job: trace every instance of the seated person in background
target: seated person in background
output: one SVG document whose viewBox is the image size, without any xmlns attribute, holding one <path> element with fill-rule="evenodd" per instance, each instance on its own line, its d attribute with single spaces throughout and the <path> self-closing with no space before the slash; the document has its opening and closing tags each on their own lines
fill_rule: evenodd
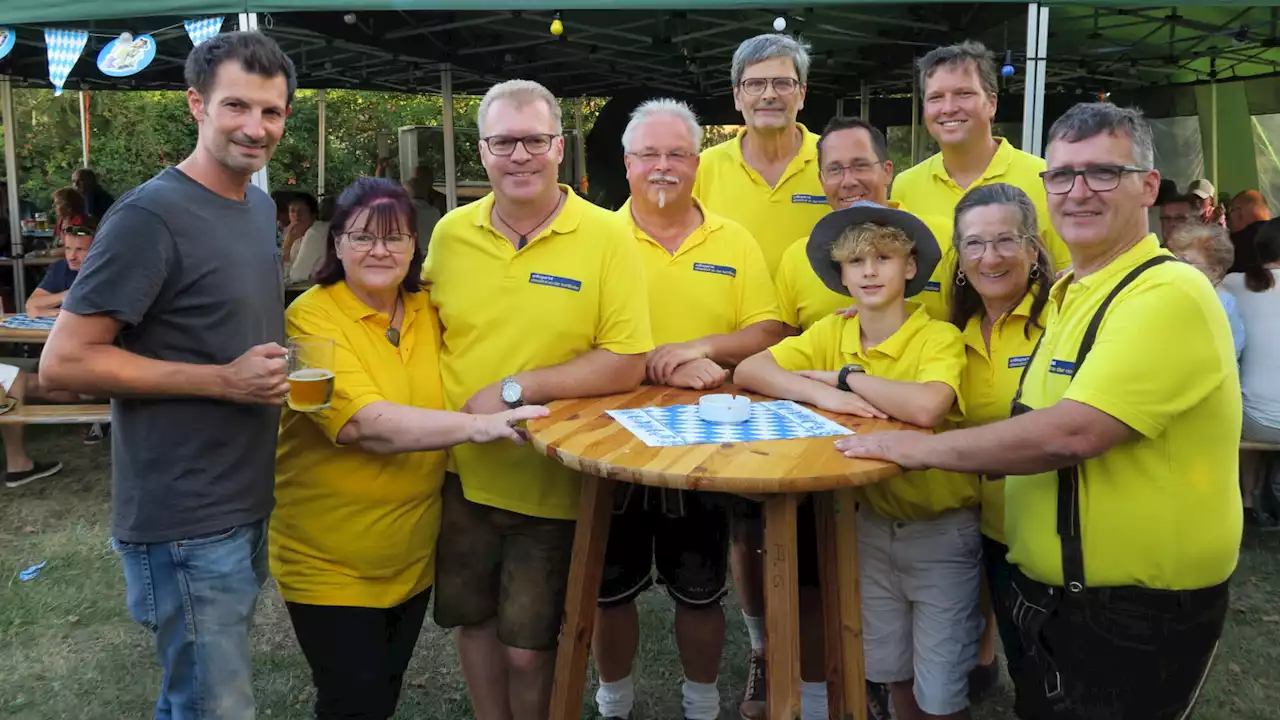
<svg viewBox="0 0 1280 720">
<path fill-rule="evenodd" d="M 42 281 L 26 301 L 25 312 L 32 317 L 51 317 L 56 316 L 82 265 L 93 240 L 96 229 L 96 222 L 90 218 L 86 224 L 70 226 L 64 229 L 62 237 L 64 258 L 49 266 Z"/>
<path fill-rule="evenodd" d="M 1258 190 L 1246 190 L 1239 193 L 1231 199 L 1227 215 L 1228 228 L 1231 234 L 1231 241 L 1235 250 L 1235 259 L 1227 273 L 1244 272 L 1248 269 L 1257 265 L 1257 250 L 1255 244 L 1257 232 L 1272 217 L 1265 199 Z"/>
<path fill-rule="evenodd" d="M 298 243 L 295 255 L 288 264 L 288 283 L 293 284 L 308 282 L 324 258 L 329 240 L 330 222 L 334 214 L 335 202 L 334 197 L 326 197 L 319 203 L 319 219 L 311 225 Z"/>
<path fill-rule="evenodd" d="M 292 262 L 295 247 L 314 223 L 319 211 L 316 199 L 308 193 L 297 193 L 290 200 L 288 206 L 288 215 L 289 225 L 285 228 L 282 243 L 282 253 L 283 261 L 286 265 Z"/>
<path fill-rule="evenodd" d="M 1216 191 L 1212 183 L 1206 179 L 1199 179 L 1192 182 L 1188 187 L 1186 195 L 1191 202 L 1192 208 L 1200 221 L 1206 224 L 1215 224 L 1226 228 L 1225 208 L 1217 204 Z"/>
<path fill-rule="evenodd" d="M 922 427 L 940 429 L 961 416 L 959 392 L 967 354 L 961 332 L 951 323 L 931 319 L 923 305 L 904 299 L 922 291 L 942 256 L 935 237 L 920 219 L 903 211 L 860 201 L 817 222 L 807 249 L 813 269 L 830 289 L 853 296 L 859 306 L 857 316 L 828 315 L 804 332 L 746 360 L 735 371 L 735 383 L 762 394 L 809 403 L 828 411 L 867 417 L 890 417 Z M 890 685 L 896 718 L 969 717 L 968 676 L 977 663 L 982 620 L 979 609 L 981 549 L 976 476 L 931 470 L 910 472 L 860 490 L 858 535 L 866 679 Z M 801 584 L 808 581 L 801 560 Z"/>
<path fill-rule="evenodd" d="M 1198 219 L 1196 207 L 1199 201 L 1195 198 L 1190 196 L 1172 196 L 1159 205 L 1160 237 L 1162 244 L 1166 243 L 1176 228 L 1181 225 Z"/>
<path fill-rule="evenodd" d="M 1214 287 L 1227 315 L 1231 328 L 1236 356 L 1240 356 L 1246 341 L 1246 330 L 1244 322 L 1236 306 L 1235 297 L 1222 288 L 1222 282 L 1233 262 L 1234 250 L 1226 229 L 1219 225 L 1205 225 L 1193 222 L 1178 226 L 1166 241 L 1166 248 L 1180 259 L 1201 271 Z"/>
<path fill-rule="evenodd" d="M 53 207 L 56 218 L 53 237 L 57 240 L 61 238 L 66 228 L 75 225 L 84 225 L 87 219 L 84 198 L 75 188 L 68 186 L 55 190 L 52 196 Z"/>
<path fill-rule="evenodd" d="M 61 462 L 36 462 L 26 452 L 24 426 L 20 424 L 0 424 L 0 439 L 4 444 L 5 463 L 4 484 L 10 488 L 15 488 L 58 473 L 62 468 Z M 23 372 L 15 366 L 0 363 L 0 384 L 6 396 L 20 403 L 24 400 L 41 394 L 37 376 Z"/>
</svg>

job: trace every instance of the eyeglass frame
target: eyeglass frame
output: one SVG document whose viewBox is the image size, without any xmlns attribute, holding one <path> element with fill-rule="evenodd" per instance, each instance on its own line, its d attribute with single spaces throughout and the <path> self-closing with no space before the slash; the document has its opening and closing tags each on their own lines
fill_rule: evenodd
<svg viewBox="0 0 1280 720">
<path fill-rule="evenodd" d="M 997 257 L 1016 257 L 1018 251 L 1024 249 L 1033 238 L 1022 234 L 1017 234 L 1010 237 L 1004 237 L 991 240 L 974 237 L 961 238 L 957 244 L 956 251 L 961 257 L 972 260 L 981 259 L 986 253 L 987 247 L 990 246 Z M 1015 251 L 1008 254 L 1001 253 L 996 244 L 1004 240 L 1016 240 L 1020 244 Z M 972 240 L 982 243 L 981 251 L 975 255 L 971 255 L 965 252 L 964 244 Z"/>
<path fill-rule="evenodd" d="M 416 244 L 416 234 L 412 233 L 397 234 L 386 236 L 377 236 L 369 233 L 348 231 L 339 234 L 338 237 L 345 239 L 351 245 L 352 249 L 362 253 L 371 252 L 376 246 L 380 242 L 387 253 L 395 255 L 403 255 Z M 408 241 L 403 249 L 395 250 L 387 242 L 387 237 L 404 237 Z M 351 236 L 365 236 L 374 239 L 367 247 L 360 247 Z"/>
<path fill-rule="evenodd" d="M 1125 174 L 1144 173 L 1151 172 L 1151 169 L 1134 166 L 1115 164 L 1108 164 L 1104 165 L 1094 165 L 1078 170 L 1068 170 L 1064 168 L 1048 169 L 1039 173 L 1043 185 L 1047 194 L 1061 195 L 1070 194 L 1079 178 L 1084 177 L 1086 188 L 1095 193 L 1109 192 L 1118 188 Z M 1114 186 L 1103 189 L 1096 189 L 1088 183 L 1087 174 L 1090 170 L 1109 169 L 1117 172 L 1117 179 Z M 1048 186 L 1047 176 L 1054 173 L 1069 173 L 1073 176 L 1071 183 L 1065 190 L 1057 191 L 1051 191 Z"/>
<path fill-rule="evenodd" d="M 687 153 L 684 151 L 676 151 L 672 152 L 655 152 L 651 153 L 639 152 L 624 152 L 626 156 L 634 157 L 643 162 L 648 163 L 652 163 L 662 158 L 665 158 L 672 162 L 682 163 L 690 161 L 695 159 L 699 156 L 697 152 Z M 646 158 L 646 154 L 653 157 Z"/>
<path fill-rule="evenodd" d="M 772 89 L 777 96 L 788 96 L 793 94 L 805 85 L 797 78 L 786 76 L 780 77 L 749 78 L 739 81 L 738 86 L 744 93 L 750 96 L 755 97 L 764 96 L 766 89 Z M 747 87 L 747 82 L 763 81 L 767 84 L 762 87 L 758 93 L 751 92 Z M 776 84 L 780 80 L 785 80 L 795 84 L 791 90 L 785 92 L 780 91 Z"/>
<path fill-rule="evenodd" d="M 826 166 L 818 169 L 821 177 L 829 182 L 837 182 L 843 180 L 845 174 L 851 172 L 856 177 L 865 176 L 871 173 L 874 168 L 882 168 L 888 160 L 881 160 L 866 164 L 866 168 L 860 173 L 855 165 Z M 828 176 L 829 170 L 836 170 L 839 169 L 839 175 L 835 177 Z"/>
<path fill-rule="evenodd" d="M 523 136 L 493 135 L 480 138 L 487 150 L 496 157 L 509 157 L 515 153 L 517 146 L 523 147 L 528 154 L 535 157 L 545 155 L 550 152 L 554 144 L 554 139 L 562 137 L 562 133 L 535 133 Z M 491 143 L 495 139 L 506 139 L 514 141 L 510 152 L 503 154 L 494 150 Z M 547 150 L 540 152 L 534 152 L 527 145 L 525 141 L 536 138 L 546 138 L 548 145 Z"/>
<path fill-rule="evenodd" d="M 64 235 L 70 235 L 78 237 L 93 237 L 97 232 L 91 227 L 84 225 L 73 225 L 63 228 L 62 233 Z"/>
</svg>

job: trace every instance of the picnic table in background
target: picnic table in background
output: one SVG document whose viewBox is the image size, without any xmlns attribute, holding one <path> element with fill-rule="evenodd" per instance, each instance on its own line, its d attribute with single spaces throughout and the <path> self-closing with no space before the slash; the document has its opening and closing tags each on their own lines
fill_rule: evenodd
<svg viewBox="0 0 1280 720">
<path fill-rule="evenodd" d="M 0 342 L 45 344 L 56 319 L 52 317 L 42 318 L 34 318 L 22 313 L 7 315 L 0 319 Z"/>
<path fill-rule="evenodd" d="M 550 402 L 551 416 L 527 423 L 534 448 L 584 475 L 562 628 L 557 654 L 551 709 L 552 720 L 576 720 L 580 715 L 592 631 L 610 523 L 614 481 L 681 490 L 719 492 L 764 498 L 767 650 L 769 720 L 791 719 L 799 714 L 799 651 L 796 505 L 807 493 L 815 493 L 831 716 L 865 720 L 866 705 L 858 572 L 855 488 L 901 474 L 900 467 L 886 462 L 845 458 L 833 448 L 833 436 L 652 446 L 609 415 L 610 411 L 697 404 L 702 394 L 727 393 L 746 395 L 754 401 L 768 399 L 728 386 L 709 392 L 648 386 L 622 395 Z M 869 419 L 813 411 L 856 434 L 912 427 L 892 420 Z"/>
</svg>

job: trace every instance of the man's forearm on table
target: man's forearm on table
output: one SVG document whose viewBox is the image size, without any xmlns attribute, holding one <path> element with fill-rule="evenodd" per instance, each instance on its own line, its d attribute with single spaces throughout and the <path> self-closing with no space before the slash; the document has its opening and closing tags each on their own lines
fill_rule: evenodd
<svg viewBox="0 0 1280 720">
<path fill-rule="evenodd" d="M 559 365 L 529 371 L 515 375 L 515 380 L 521 385 L 524 404 L 543 404 L 561 399 L 602 396 L 630 391 L 638 387 L 645 377 L 645 354 L 621 355 L 605 350 L 595 349 Z"/>
</svg>

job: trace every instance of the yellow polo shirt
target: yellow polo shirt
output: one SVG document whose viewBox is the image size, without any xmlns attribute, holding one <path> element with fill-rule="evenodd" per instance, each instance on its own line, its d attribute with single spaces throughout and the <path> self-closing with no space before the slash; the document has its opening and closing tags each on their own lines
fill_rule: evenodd
<svg viewBox="0 0 1280 720">
<path fill-rule="evenodd" d="M 1065 398 L 1094 407 L 1133 428 L 1140 436 L 1083 463 L 1080 500 L 1086 585 L 1093 586 L 1136 586 L 1175 590 L 1204 588 L 1226 581 L 1236 566 L 1242 531 L 1242 511 L 1238 477 L 1238 448 L 1242 416 L 1241 393 L 1230 327 L 1214 290 L 1201 273 L 1185 263 L 1168 263 L 1149 269 L 1114 299 L 1083 367 L 1077 372 L 1074 364 L 1084 331 L 1104 298 L 1127 272 L 1151 257 L 1167 253 L 1150 234 L 1103 269 L 1078 281 L 1070 273 L 1054 286 L 1051 301 L 1059 308 L 1027 373 L 1021 401 L 1032 408 L 1046 408 Z M 1051 585 L 1063 585 L 1060 543 L 1056 530 L 1057 487 L 1056 472 L 1010 477 L 1006 481 L 1006 528 L 1011 560 L 1032 578 Z"/>
<path fill-rule="evenodd" d="M 783 321 L 795 328 L 806 329 L 822 317 L 842 308 L 857 304 L 853 298 L 833 291 L 825 285 L 810 265 L 806 250 L 809 237 L 806 235 L 790 245 L 784 253 L 775 274 L 775 285 Z M 925 289 L 911 300 L 921 303 L 935 320 L 948 320 L 948 307 L 943 289 L 950 287 L 943 281 L 950 278 L 946 274 L 947 257 L 938 265 Z M 951 253 L 950 222 L 942 218 L 917 214 L 918 218 L 930 228 L 945 253 Z M 889 207 L 908 211 L 900 203 L 890 200 L 885 204 Z M 953 253 L 949 263 L 954 267 Z"/>
<path fill-rule="evenodd" d="M 768 350 L 778 365 L 788 371 L 810 370 L 835 371 L 847 364 L 860 364 L 867 374 L 892 380 L 918 383 L 943 382 L 957 392 L 957 407 L 953 409 L 953 419 L 959 419 L 964 409 L 960 394 L 965 352 L 960 331 L 950 324 L 932 319 L 919 303 L 908 302 L 911 313 L 905 323 L 885 341 L 870 349 L 863 349 L 859 319 L 832 315 L 820 319 L 801 335 L 788 338 Z M 894 478 L 861 488 L 861 493 L 872 509 L 886 518 L 914 521 L 931 519 L 949 510 L 978 505 L 977 476 L 935 470 L 907 472 Z"/>
<path fill-rule="evenodd" d="M 629 199 L 617 213 L 631 229 L 643 262 L 649 293 L 651 328 L 656 345 L 685 342 L 712 335 L 732 333 L 759 322 L 779 319 L 776 297 L 760 248 L 742 225 L 702 209 L 704 221 L 673 254 L 635 224 Z"/>
<path fill-rule="evenodd" d="M 424 452 L 389 455 L 372 454 L 352 445 L 337 445 L 337 434 L 359 410 L 380 401 L 428 409 L 444 409 L 444 397 L 439 364 L 440 338 L 438 320 L 425 291 L 404 295 L 404 316 L 399 349 L 385 339 L 389 318 L 364 305 L 342 281 L 326 287 L 314 286 L 292 303 L 286 314 L 287 335 L 315 335 L 335 340 L 334 389 L 329 409 L 313 413 L 282 412 L 276 464 L 275 506 L 269 530 L 270 568 L 286 601 L 328 606 L 395 607 L 430 587 L 434 578 L 434 550 L 441 520 L 441 491 L 447 460 L 445 452 Z"/>
<path fill-rule="evenodd" d="M 479 390 L 523 371 L 559 365 L 596 348 L 627 356 L 652 350 L 648 296 L 639 256 L 626 224 L 612 212 L 598 208 L 561 185 L 567 200 L 552 225 L 518 251 L 490 222 L 493 194 L 448 213 L 435 226 L 424 270 L 443 327 L 441 365 L 448 408 L 459 409 Z M 576 515 L 580 482 L 578 474 L 529 448 L 506 443 L 481 446 L 466 444 L 455 447 L 451 453 L 467 499 L 477 503 L 540 518 L 571 519 Z"/>
<path fill-rule="evenodd" d="M 1042 239 L 1057 271 L 1071 266 L 1069 250 L 1053 228 L 1047 205 L 1047 197 L 1039 173 L 1046 169 L 1046 160 L 1014 148 L 1005 138 L 997 138 L 999 146 L 987 168 L 970 188 L 962 188 L 947 174 L 941 152 L 901 173 L 893 181 L 891 197 L 916 212 L 938 216 L 946 219 L 945 241 L 939 236 L 940 246 L 953 247 L 953 229 L 955 207 L 968 189 L 994 183 L 1006 183 L 1022 189 L 1030 198 L 1035 206 Z M 941 263 L 933 279 L 942 281 L 950 278 L 956 268 L 953 253 L 949 256 L 950 263 Z M 948 286 L 942 282 L 942 289 Z"/>
<path fill-rule="evenodd" d="M 817 155 L 817 135 L 808 131 L 803 125 L 797 125 L 803 135 L 800 150 L 787 166 L 778 183 L 772 187 L 743 159 L 742 144 L 746 129 L 741 130 L 737 136 L 702 152 L 693 191 L 709 211 L 738 222 L 746 228 L 761 246 L 770 274 L 775 273 L 784 252 L 797 236 L 807 235 L 818 221 L 830 211 L 820 179 Z"/>
<path fill-rule="evenodd" d="M 1053 317 L 1053 306 L 1049 305 L 1042 311 L 1038 326 L 1030 320 L 1034 296 L 1029 292 L 1016 308 L 995 322 L 991 331 L 989 352 L 980 327 L 986 312 L 981 310 L 969 320 L 963 332 L 967 360 L 962 382 L 965 415 L 958 427 L 975 427 L 1010 417 L 1010 406 L 1025 367 L 1036 343 L 1049 319 Z M 981 530 L 984 535 L 1001 543 L 1005 542 L 1004 521 L 1004 499 L 1005 485 L 1003 477 L 980 476 Z"/>
</svg>

